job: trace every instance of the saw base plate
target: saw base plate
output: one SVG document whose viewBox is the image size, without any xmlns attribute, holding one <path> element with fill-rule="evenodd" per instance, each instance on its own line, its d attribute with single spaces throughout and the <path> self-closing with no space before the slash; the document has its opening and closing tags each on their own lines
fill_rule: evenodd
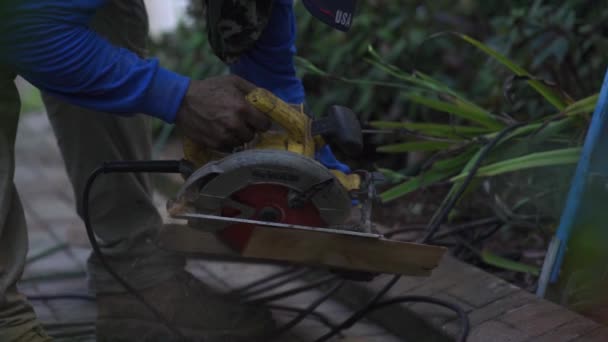
<svg viewBox="0 0 608 342">
<path fill-rule="evenodd" d="M 395 274 L 406 276 L 428 276 L 436 268 L 447 249 L 443 247 L 389 240 L 375 236 L 356 235 L 345 231 L 344 233 L 320 229 L 313 230 L 256 225 L 246 246 L 241 250 L 235 250 L 221 241 L 215 233 L 199 230 L 186 225 L 166 225 L 161 231 L 157 240 L 159 247 L 166 250 L 200 258 L 242 260 L 242 261 L 253 260 L 272 263 L 287 263 L 326 269 L 340 269 L 374 273 Z"/>
</svg>

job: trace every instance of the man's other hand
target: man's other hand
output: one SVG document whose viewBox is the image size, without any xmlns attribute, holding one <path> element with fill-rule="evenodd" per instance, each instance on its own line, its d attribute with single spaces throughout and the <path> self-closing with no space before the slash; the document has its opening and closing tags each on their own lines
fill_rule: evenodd
<svg viewBox="0 0 608 342">
<path fill-rule="evenodd" d="M 205 147 L 216 150 L 224 150 L 239 146 L 252 140 L 257 132 L 267 131 L 271 126 L 271 122 L 266 115 L 255 108 L 246 100 L 245 96 L 257 87 L 238 76 L 231 75 L 211 78 L 200 81 L 192 80 L 186 95 L 177 114 L 176 125 L 188 139 Z"/>
</svg>

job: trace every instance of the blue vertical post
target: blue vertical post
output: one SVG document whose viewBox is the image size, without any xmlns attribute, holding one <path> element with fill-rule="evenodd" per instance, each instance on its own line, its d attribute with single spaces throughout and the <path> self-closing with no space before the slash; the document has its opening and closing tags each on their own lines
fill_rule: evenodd
<svg viewBox="0 0 608 342">
<path fill-rule="evenodd" d="M 568 246 L 573 230 L 581 215 L 581 206 L 584 201 L 586 191 L 590 175 L 597 173 L 608 176 L 608 70 L 605 75 L 599 97 L 588 131 L 584 144 L 581 156 L 573 177 L 568 195 L 558 228 L 549 248 L 541 274 L 537 291 L 538 297 L 543 297 L 549 283 L 554 283 L 558 280 Z M 597 229 L 602 229 L 601 225 L 597 225 Z"/>
</svg>

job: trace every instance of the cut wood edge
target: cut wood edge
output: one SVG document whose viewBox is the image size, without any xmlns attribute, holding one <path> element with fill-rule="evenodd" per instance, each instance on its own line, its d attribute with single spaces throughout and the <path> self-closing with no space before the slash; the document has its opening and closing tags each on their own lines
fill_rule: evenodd
<svg viewBox="0 0 608 342">
<path fill-rule="evenodd" d="M 256 227 L 242 255 L 248 257 L 286 261 L 314 266 L 321 265 L 338 268 L 360 271 L 411 276 L 429 276 L 432 270 L 437 267 L 447 248 L 441 247 L 382 239 L 335 234 L 316 231 L 308 231 L 261 227 Z"/>
<path fill-rule="evenodd" d="M 220 258 L 254 260 L 296 264 L 314 267 L 343 269 L 366 272 L 412 276 L 429 276 L 438 265 L 447 249 L 443 247 L 390 240 L 296 229 L 263 227 L 255 227 L 247 246 L 240 254 L 226 245 L 213 233 L 202 231 L 182 224 L 169 224 L 162 228 L 157 239 L 158 246 L 163 249 L 202 258 Z"/>
</svg>

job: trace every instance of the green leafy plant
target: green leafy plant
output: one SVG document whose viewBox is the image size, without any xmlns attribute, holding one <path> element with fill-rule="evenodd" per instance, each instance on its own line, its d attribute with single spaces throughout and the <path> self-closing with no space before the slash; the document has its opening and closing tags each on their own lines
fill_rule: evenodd
<svg viewBox="0 0 608 342">
<path fill-rule="evenodd" d="M 476 164 L 481 163 L 475 174 L 476 179 L 496 178 L 508 174 L 525 174 L 528 170 L 572 166 L 577 163 L 581 150 L 574 137 L 585 132 L 589 114 L 597 101 L 597 94 L 575 101 L 556 89 L 536 79 L 528 72 L 504 55 L 484 44 L 464 34 L 452 34 L 470 45 L 473 49 L 483 52 L 519 77 L 524 77 L 531 88 L 554 108 L 555 112 L 545 115 L 531 115 L 524 121 L 517 121 L 508 115 L 497 114 L 476 104 L 438 79 L 417 71 L 407 73 L 385 60 L 371 47 L 365 60 L 394 79 L 386 81 L 382 86 L 396 88 L 405 101 L 448 117 L 447 123 L 437 123 L 402 121 L 372 121 L 368 123 L 375 129 L 402 131 L 407 140 L 377 147 L 379 153 L 400 154 L 419 152 L 432 153 L 425 167 L 412 177 L 404 175 L 397 177 L 398 171 L 384 168 L 379 170 L 396 184 L 382 193 L 381 198 L 387 204 L 414 192 L 439 184 L 452 184 L 443 204 L 448 202 Z M 486 250 L 479 252 L 473 247 L 469 246 L 485 264 L 512 271 L 538 275 L 536 267 L 504 258 Z M 340 81 L 356 84 L 367 82 L 371 85 L 375 80 L 349 79 L 341 76 Z M 328 74 L 308 61 L 308 71 L 322 75 Z M 486 155 L 484 148 L 488 142 L 504 135 Z M 480 183 L 472 181 L 470 192 Z M 517 128 L 508 128 L 517 123 Z M 500 133 L 508 129 L 512 129 L 507 133 Z"/>
<path fill-rule="evenodd" d="M 429 208 L 420 211 L 422 220 L 427 218 L 424 213 L 449 200 L 477 161 L 483 164 L 450 218 L 450 222 L 475 220 L 483 209 L 490 208 L 497 217 L 515 222 L 498 230 L 501 241 L 517 241 L 516 249 L 546 247 L 546 230 L 552 229 L 560 212 L 571 169 L 576 162 L 581 141 L 596 103 L 605 68 L 608 40 L 605 30 L 608 11 L 587 0 L 485 2 L 440 0 L 429 2 L 361 1 L 354 27 L 346 34 L 331 30 L 309 15 L 299 1 L 295 3 L 298 22 L 298 72 L 304 81 L 312 113 L 322 114 L 329 105 L 338 104 L 352 107 L 369 129 L 384 133 L 366 135 L 368 161 L 350 161 L 355 166 L 375 166 L 386 175 L 391 184 L 381 193 L 384 203 L 402 209 L 410 206 Z M 195 78 L 202 78 L 225 73 L 227 68 L 212 54 L 208 45 L 200 1 L 192 1 L 188 19 L 174 32 L 166 35 L 152 46 L 152 52 L 170 68 Z M 507 134 L 480 160 L 482 148 L 515 123 L 523 124 Z M 482 259 L 482 253 L 474 253 L 475 257 L 466 261 L 476 262 Z M 520 267 L 503 263 L 501 268 L 515 270 Z M 506 258 L 494 249 L 477 248 Z M 485 264 L 501 264 L 495 260 L 486 256 Z M 415 197 L 432 192 L 434 197 Z M 529 241 L 545 239 L 540 245 Z M 466 235 L 462 238 L 474 240 L 474 235 Z"/>
<path fill-rule="evenodd" d="M 451 159 L 434 158 L 435 162 L 417 177 L 395 186 L 382 194 L 382 198 L 387 202 L 398 198 L 423 186 L 429 186 L 428 181 L 419 181 L 423 179 L 432 179 L 436 182 L 445 181 L 457 182 L 465 177 L 467 173 L 466 166 L 484 146 L 482 142 L 491 139 L 508 126 L 506 119 L 480 107 L 439 81 L 427 75 L 417 72 L 409 74 L 383 60 L 376 51 L 370 46 L 367 61 L 403 83 L 400 87 L 402 96 L 411 103 L 448 115 L 460 121 L 461 125 L 412 122 L 371 121 L 370 126 L 380 129 L 406 130 L 411 135 L 407 141 L 389 145 L 381 146 L 376 150 L 382 153 L 403 153 L 421 151 L 431 151 L 446 155 L 454 149 L 470 159 L 456 157 L 452 155 Z M 498 144 L 503 146 L 509 144 L 513 147 L 533 139 L 536 144 L 553 140 L 559 143 L 560 133 L 564 131 L 571 133 L 584 127 L 581 123 L 593 108 L 598 95 L 585 98 L 577 102 L 568 102 L 560 93 L 536 80 L 527 81 L 541 96 L 554 106 L 558 112 L 530 120 L 505 138 Z M 565 148 L 519 155 L 513 158 L 501 160 L 504 149 L 498 149 L 486 159 L 494 163 L 483 166 L 478 173 L 478 177 L 487 177 L 539 167 L 553 166 L 577 163 L 579 148 Z M 467 35 L 459 34 L 457 36 L 495 59 L 518 75 L 533 78 L 530 74 L 505 56 Z M 568 146 L 573 142 L 567 138 L 561 140 L 563 146 Z M 315 66 L 308 71 L 326 75 Z M 363 81 L 341 78 L 344 82 L 359 83 Z M 389 83 L 386 87 L 394 87 Z"/>
</svg>

